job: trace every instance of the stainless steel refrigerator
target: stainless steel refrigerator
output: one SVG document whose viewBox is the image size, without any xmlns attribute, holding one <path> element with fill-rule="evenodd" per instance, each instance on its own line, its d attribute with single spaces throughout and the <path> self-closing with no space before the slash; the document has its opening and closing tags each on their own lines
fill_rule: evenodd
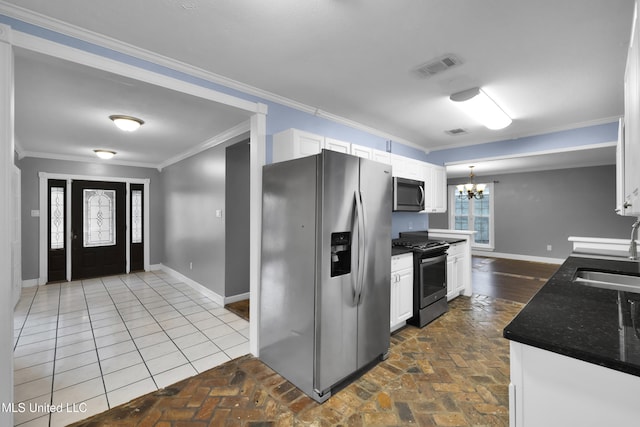
<svg viewBox="0 0 640 427">
<path fill-rule="evenodd" d="M 390 278 L 392 198 L 391 185 L 391 166 L 345 154 L 324 150 L 317 155 L 265 166 L 263 170 L 262 254 L 259 341 L 259 358 L 277 372 L 319 403 L 327 400 L 333 391 L 387 356 L 390 342 Z"/>
</svg>

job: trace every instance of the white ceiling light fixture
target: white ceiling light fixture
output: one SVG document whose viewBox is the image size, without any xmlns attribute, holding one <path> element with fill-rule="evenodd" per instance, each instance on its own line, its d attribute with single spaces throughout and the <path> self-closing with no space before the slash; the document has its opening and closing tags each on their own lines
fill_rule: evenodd
<svg viewBox="0 0 640 427">
<path fill-rule="evenodd" d="M 468 115 L 481 123 L 489 129 L 494 130 L 502 129 L 512 124 L 512 119 L 481 89 L 476 87 L 450 95 L 450 100 L 454 102 Z"/>
<path fill-rule="evenodd" d="M 132 132 L 138 129 L 142 125 L 144 124 L 144 121 L 138 118 L 130 116 L 122 115 L 111 115 L 109 117 L 119 129 L 124 130 L 122 131 Z"/>
<path fill-rule="evenodd" d="M 99 149 L 95 149 L 94 152 L 99 158 L 106 160 L 110 159 L 115 156 L 116 152 L 115 151 Z"/>
</svg>

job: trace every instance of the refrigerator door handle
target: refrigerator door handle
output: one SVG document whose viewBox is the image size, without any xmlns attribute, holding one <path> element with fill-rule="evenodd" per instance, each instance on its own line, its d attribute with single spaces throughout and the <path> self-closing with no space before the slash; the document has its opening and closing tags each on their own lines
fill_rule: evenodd
<svg viewBox="0 0 640 427">
<path fill-rule="evenodd" d="M 365 264 L 367 254 L 366 237 L 366 215 L 361 191 L 356 191 L 356 202 L 358 210 L 358 270 L 357 274 L 358 278 L 356 295 L 357 294 L 356 304 L 360 304 L 364 284 Z"/>
<path fill-rule="evenodd" d="M 354 307 L 358 302 L 358 286 L 359 274 L 360 252 L 360 246 L 358 243 L 355 253 L 355 257 L 352 257 L 353 268 L 351 274 L 352 295 Z M 361 232 L 360 227 L 360 217 L 359 200 L 358 193 L 356 190 L 354 193 L 354 209 L 352 221 L 353 237 L 355 237 L 356 230 L 358 234 L 358 242 L 360 239 L 359 237 Z"/>
</svg>

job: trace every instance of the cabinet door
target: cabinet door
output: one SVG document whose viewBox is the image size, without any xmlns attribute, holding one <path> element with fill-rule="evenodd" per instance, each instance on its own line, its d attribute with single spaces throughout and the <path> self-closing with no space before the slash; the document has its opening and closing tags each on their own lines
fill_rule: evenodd
<svg viewBox="0 0 640 427">
<path fill-rule="evenodd" d="M 615 210 L 618 215 L 626 215 L 624 183 L 625 179 L 625 168 L 624 164 L 625 160 L 624 149 L 624 119 L 620 117 L 619 122 L 618 139 L 616 147 L 616 205 Z"/>
<path fill-rule="evenodd" d="M 444 167 L 427 163 L 423 163 L 421 164 L 423 179 L 425 182 L 425 212 L 429 212 L 433 213 L 440 212 L 446 212 L 446 172 Z"/>
<path fill-rule="evenodd" d="M 409 268 L 398 273 L 399 278 L 398 285 L 397 316 L 398 321 L 405 321 L 413 316 L 413 269 Z"/>
<path fill-rule="evenodd" d="M 391 157 L 392 171 L 392 175 L 399 177 L 416 180 L 423 180 L 423 173 L 422 166 L 423 162 L 419 162 L 419 161 L 398 155 L 392 154 Z"/>
<path fill-rule="evenodd" d="M 455 267 L 454 265 L 455 273 L 455 280 L 453 286 L 454 291 L 459 294 L 463 292 L 465 284 L 464 281 L 466 264 L 464 255 L 458 255 L 455 259 Z"/>
<path fill-rule="evenodd" d="M 455 257 L 447 256 L 447 296 L 449 300 L 455 295 L 457 280 L 457 269 L 456 262 L 457 258 Z"/>
<path fill-rule="evenodd" d="M 624 152 L 624 182 L 625 200 L 627 207 L 625 214 L 635 216 L 640 215 L 640 170 L 635 163 L 640 156 L 640 99 L 639 68 L 640 54 L 638 34 L 640 30 L 637 20 L 637 9 L 634 14 L 634 31 L 631 38 L 625 73 L 625 129 Z"/>
<path fill-rule="evenodd" d="M 446 168 L 439 166 L 434 166 L 432 169 L 433 172 L 432 176 L 433 182 L 432 186 L 433 190 L 433 198 L 434 196 L 433 207 L 435 212 L 447 212 L 447 191 Z"/>
<path fill-rule="evenodd" d="M 351 144 L 347 142 L 327 137 L 324 141 L 324 147 L 325 149 L 339 152 L 347 154 L 351 154 Z"/>
<path fill-rule="evenodd" d="M 372 149 L 368 147 L 361 146 L 356 144 L 351 144 L 351 154 L 359 157 L 368 159 L 372 159 Z"/>
<path fill-rule="evenodd" d="M 296 129 L 289 129 L 273 135 L 273 162 L 279 162 L 307 156 L 318 154 L 324 146 L 324 137 Z"/>
<path fill-rule="evenodd" d="M 372 152 L 372 159 L 375 161 L 382 163 L 391 165 L 392 164 L 391 159 L 391 154 L 385 151 L 384 151 L 373 149 Z"/>
<path fill-rule="evenodd" d="M 433 166 L 435 166 L 428 163 L 422 163 L 421 167 L 423 179 L 425 183 L 424 187 L 425 197 L 425 212 L 434 212 L 435 207 L 434 202 L 435 201 L 434 194 L 434 178 L 435 172 Z"/>
<path fill-rule="evenodd" d="M 399 323 L 398 318 L 398 312 L 397 308 L 398 306 L 399 292 L 399 288 L 398 275 L 392 272 L 390 287 L 391 285 L 390 300 L 390 326 L 393 331 L 393 327 Z"/>
</svg>

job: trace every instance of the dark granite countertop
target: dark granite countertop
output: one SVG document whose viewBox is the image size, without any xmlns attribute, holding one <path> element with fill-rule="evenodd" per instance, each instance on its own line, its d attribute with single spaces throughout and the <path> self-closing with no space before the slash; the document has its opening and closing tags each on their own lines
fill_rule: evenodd
<svg viewBox="0 0 640 427">
<path fill-rule="evenodd" d="M 640 263 L 634 262 L 570 256 L 559 269 L 511 322 L 503 329 L 503 336 L 508 339 L 634 375 L 640 376 L 640 331 L 636 332 L 632 324 L 629 299 L 640 301 L 640 294 L 597 288 L 575 283 L 572 280 L 577 270 L 582 269 L 628 274 L 640 276 Z"/>
</svg>

